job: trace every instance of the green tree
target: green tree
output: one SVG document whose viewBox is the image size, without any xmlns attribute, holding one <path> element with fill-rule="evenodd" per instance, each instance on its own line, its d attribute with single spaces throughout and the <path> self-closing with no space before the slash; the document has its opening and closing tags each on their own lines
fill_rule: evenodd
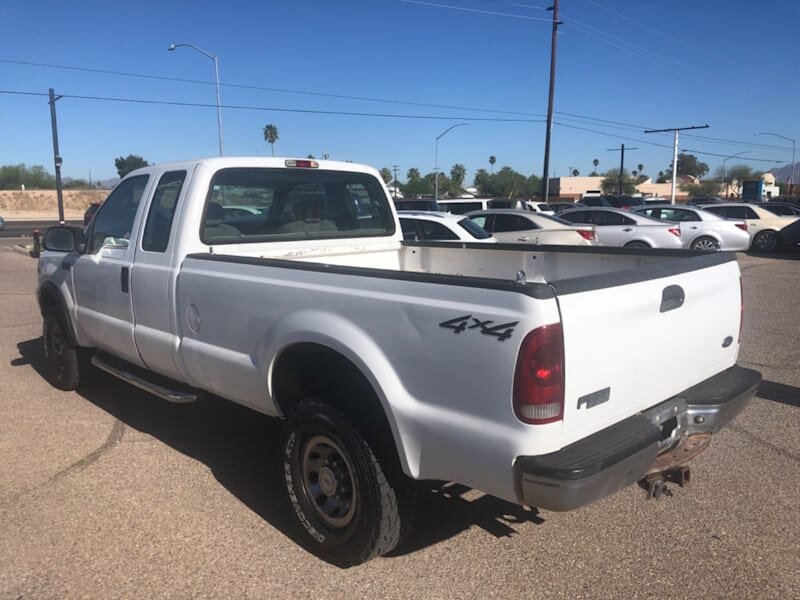
<svg viewBox="0 0 800 600">
<path fill-rule="evenodd" d="M 595 177 L 599 175 L 597 171 L 597 169 L 599 165 L 599 159 L 595 158 L 592 162 L 594 168 L 590 175 Z"/>
<path fill-rule="evenodd" d="M 274 143 L 279 140 L 279 134 L 278 129 L 276 125 L 270 123 L 264 126 L 263 130 L 263 134 L 265 141 L 271 145 L 272 156 L 275 157 L 274 148 Z"/>
<path fill-rule="evenodd" d="M 493 168 L 496 162 L 496 157 L 493 155 L 492 154 L 489 158 L 490 169 L 493 174 Z"/>
<path fill-rule="evenodd" d="M 686 153 L 678 153 L 677 170 L 677 176 L 692 176 L 700 179 L 706 175 L 709 171 L 709 167 L 705 162 L 700 162 L 696 156 Z M 672 169 L 671 167 L 665 171 L 665 178 L 671 181 L 672 175 Z"/>
<path fill-rule="evenodd" d="M 115 165 L 119 178 L 123 177 L 132 171 L 139 168 L 149 166 L 149 163 L 143 158 L 141 156 L 129 154 L 127 157 L 120 157 L 115 160 Z"/>
<path fill-rule="evenodd" d="M 473 185 L 477 188 L 480 195 L 490 195 L 487 191 L 490 181 L 491 176 L 489 172 L 485 169 L 482 168 L 477 170 L 473 179 Z"/>
<path fill-rule="evenodd" d="M 466 169 L 464 165 L 459 163 L 457 163 L 452 166 L 450 173 L 451 185 L 449 189 L 452 194 L 457 195 L 461 195 L 464 180 L 466 176 Z"/>
<path fill-rule="evenodd" d="M 637 169 L 639 176 L 643 176 L 644 174 L 644 165 L 640 163 L 637 165 Z"/>
<path fill-rule="evenodd" d="M 0 167 L 0 189 L 20 189 L 23 185 L 28 189 L 55 189 L 55 177 L 46 171 L 44 167 L 40 165 L 28 167 L 24 164 L 10 165 Z"/>
<path fill-rule="evenodd" d="M 384 183 L 388 184 L 392 181 L 393 177 L 392 171 L 388 168 L 384 167 L 380 169 L 380 175 L 384 182 Z"/>
<path fill-rule="evenodd" d="M 571 173 L 572 176 L 574 177 L 578 177 L 580 174 L 579 170 L 576 168 L 574 168 Z"/>
<path fill-rule="evenodd" d="M 601 185 L 602 193 L 609 194 L 619 194 L 620 174 L 619 169 L 611 169 L 605 173 Z M 622 193 L 626 195 L 632 194 L 636 192 L 636 181 L 630 175 L 627 170 L 623 170 L 622 175 Z"/>
</svg>

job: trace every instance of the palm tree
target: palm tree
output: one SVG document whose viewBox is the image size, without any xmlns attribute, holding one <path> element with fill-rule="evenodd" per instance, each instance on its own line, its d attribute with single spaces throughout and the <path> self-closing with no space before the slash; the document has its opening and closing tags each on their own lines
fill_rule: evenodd
<svg viewBox="0 0 800 600">
<path fill-rule="evenodd" d="M 573 168 L 571 173 L 573 177 L 578 177 L 580 174 L 578 169 L 577 168 Z"/>
<path fill-rule="evenodd" d="M 595 158 L 592 162 L 593 162 L 594 170 L 596 171 L 599 165 L 599 159 Z"/>
<path fill-rule="evenodd" d="M 631 174 L 633 178 L 637 178 L 637 177 L 639 173 L 637 170 L 633 170 Z"/>
<path fill-rule="evenodd" d="M 493 168 L 496 162 L 496 157 L 493 155 L 492 154 L 489 158 L 490 170 L 493 174 Z"/>
<path fill-rule="evenodd" d="M 641 175 L 643 175 L 644 168 L 643 164 L 638 164 L 637 167 L 638 173 Z"/>
<path fill-rule="evenodd" d="M 274 148 L 274 144 L 279 138 L 278 128 L 273 124 L 269 123 L 263 128 L 263 132 L 264 138 L 271 146 L 272 152 L 272 156 L 275 157 Z"/>
<path fill-rule="evenodd" d="M 452 184 L 452 191 L 455 193 L 460 194 L 462 185 L 466 175 L 466 170 L 463 164 L 456 163 L 452 167 L 450 172 L 450 176 Z"/>
</svg>

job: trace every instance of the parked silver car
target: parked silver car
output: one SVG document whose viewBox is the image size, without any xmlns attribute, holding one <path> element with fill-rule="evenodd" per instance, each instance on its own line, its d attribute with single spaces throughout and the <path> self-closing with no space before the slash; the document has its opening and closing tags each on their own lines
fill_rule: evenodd
<svg viewBox="0 0 800 600">
<path fill-rule="evenodd" d="M 575 225 L 571 223 L 549 215 L 528 210 L 489 209 L 469 212 L 466 216 L 486 230 L 501 242 L 521 243 L 547 245 L 594 245 L 596 241 L 596 234 L 593 227 L 589 226 Z"/>
<path fill-rule="evenodd" d="M 677 224 L 667 224 L 662 221 L 628 210 L 588 207 L 568 210 L 559 213 L 559 217 L 572 223 L 593 225 L 597 233 L 599 245 L 635 248 L 652 248 L 683 249 L 684 245 L 681 236 L 681 231 Z"/>
<path fill-rule="evenodd" d="M 631 211 L 664 221 L 675 222 L 679 225 L 682 238 L 686 247 L 693 250 L 701 250 L 714 251 L 718 250 L 733 251 L 747 251 L 750 246 L 750 236 L 745 222 L 728 220 L 713 213 L 696 207 L 662 204 L 635 208 Z"/>
<path fill-rule="evenodd" d="M 733 202 L 701 206 L 705 209 L 727 219 L 746 222 L 751 239 L 751 250 L 758 252 L 772 252 L 782 243 L 781 230 L 797 221 L 800 217 L 796 216 L 779 216 L 765 209 L 761 203 L 737 203 Z"/>
</svg>

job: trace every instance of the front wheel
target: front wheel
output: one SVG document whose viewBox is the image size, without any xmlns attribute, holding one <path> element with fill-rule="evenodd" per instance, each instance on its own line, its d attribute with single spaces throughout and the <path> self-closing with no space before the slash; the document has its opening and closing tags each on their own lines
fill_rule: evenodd
<svg viewBox="0 0 800 600">
<path fill-rule="evenodd" d="M 754 238 L 752 244 L 752 249 L 758 252 L 772 252 L 777 248 L 778 242 L 778 237 L 776 231 L 767 230 L 758 233 Z"/>
<path fill-rule="evenodd" d="M 338 566 L 346 567 L 362 563 L 391 551 L 399 543 L 404 518 L 401 487 L 410 484 L 402 473 L 395 474 L 391 481 L 372 449 L 352 424 L 336 408 L 317 401 L 305 401 L 298 406 L 285 425 L 283 436 L 284 470 L 288 496 L 302 529 L 306 545 L 313 553 Z"/>
<path fill-rule="evenodd" d="M 71 345 L 61 320 L 53 311 L 49 311 L 44 315 L 43 332 L 43 340 L 48 379 L 56 388 L 67 391 L 75 390 L 81 382 L 81 375 L 85 370 L 84 357 L 79 349 Z"/>
<path fill-rule="evenodd" d="M 718 241 L 710 237 L 700 237 L 692 242 L 689 248 L 693 250 L 706 251 L 717 251 L 720 249 L 720 245 Z"/>
</svg>

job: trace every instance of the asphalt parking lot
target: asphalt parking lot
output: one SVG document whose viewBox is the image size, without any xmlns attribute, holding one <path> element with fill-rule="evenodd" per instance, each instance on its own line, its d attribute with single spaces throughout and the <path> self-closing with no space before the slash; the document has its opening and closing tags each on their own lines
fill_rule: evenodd
<svg viewBox="0 0 800 600">
<path fill-rule="evenodd" d="M 692 485 L 658 501 L 648 500 L 635 485 L 583 509 L 567 513 L 528 510 L 455 485 L 436 486 L 423 494 L 417 528 L 405 545 L 390 555 L 344 571 L 311 556 L 296 543 L 290 509 L 285 499 L 278 445 L 279 423 L 228 402 L 205 400 L 189 405 L 171 405 L 107 377 L 83 393 L 57 391 L 44 380 L 40 320 L 35 299 L 36 261 L 0 245 L 0 572 L 0 598 L 374 597 L 429 598 L 800 598 L 800 351 L 796 303 L 800 295 L 800 254 L 765 257 L 739 255 L 746 301 L 741 363 L 764 373 L 759 395 L 733 425 L 715 437 L 710 448 L 693 463 Z"/>
</svg>

